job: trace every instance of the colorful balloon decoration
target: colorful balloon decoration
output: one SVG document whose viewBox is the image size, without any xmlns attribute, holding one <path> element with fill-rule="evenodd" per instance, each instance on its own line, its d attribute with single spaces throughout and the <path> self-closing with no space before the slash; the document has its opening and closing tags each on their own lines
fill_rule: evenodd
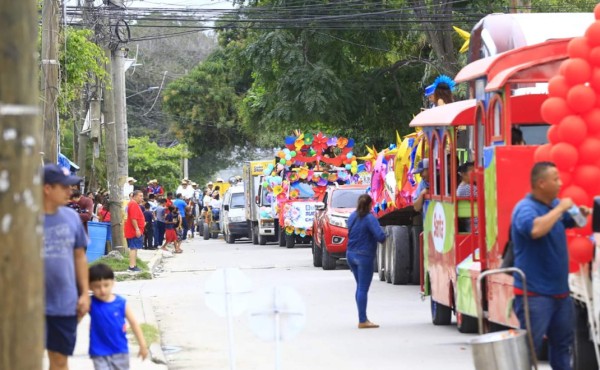
<svg viewBox="0 0 600 370">
<path fill-rule="evenodd" d="M 596 21 L 588 27 L 584 36 L 574 38 L 568 43 L 567 51 L 569 58 L 563 62 L 559 70 L 559 74 L 551 79 L 548 86 L 549 98 L 542 104 L 541 113 L 544 120 L 553 125 L 548 132 L 549 144 L 539 146 L 534 155 L 536 161 L 552 160 L 559 170 L 563 184 L 559 198 L 572 198 L 576 205 L 592 206 L 594 196 L 600 195 L 600 3 L 594 9 Z M 579 270 L 578 264 L 591 262 L 593 255 L 593 245 L 590 239 L 591 230 L 588 226 L 569 231 L 567 240 L 570 258 L 569 271 L 574 272 Z"/>
</svg>

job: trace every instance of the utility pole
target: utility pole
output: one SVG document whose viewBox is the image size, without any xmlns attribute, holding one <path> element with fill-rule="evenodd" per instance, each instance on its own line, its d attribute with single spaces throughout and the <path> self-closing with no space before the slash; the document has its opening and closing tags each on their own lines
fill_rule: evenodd
<svg viewBox="0 0 600 370">
<path fill-rule="evenodd" d="M 103 110 L 105 121 L 105 132 L 106 138 L 104 147 L 105 147 L 107 162 L 107 175 L 109 186 L 112 235 L 112 245 L 117 249 L 122 249 L 124 246 L 123 236 L 124 231 L 123 224 L 123 213 L 122 202 L 123 184 L 119 184 L 119 178 L 117 148 L 117 133 L 115 116 L 114 91 L 112 87 L 108 88 L 104 85 L 103 92 L 104 103 Z M 106 67 L 107 75 L 112 78 L 112 62 L 109 62 Z M 106 46 L 105 51 L 106 56 L 111 60 L 112 50 Z"/>
<path fill-rule="evenodd" d="M 119 177 L 119 185 L 122 189 L 128 176 L 128 129 L 126 113 L 125 75 L 125 68 L 124 70 L 126 48 L 119 48 L 113 52 L 113 87 L 114 95 L 115 117 L 117 140 L 118 169 Z"/>
<path fill-rule="evenodd" d="M 0 148 L 0 235 L 3 244 L 0 252 L 0 369 L 38 370 L 42 368 L 44 315 L 43 266 L 41 254 L 42 248 L 41 200 L 40 153 L 42 146 L 40 112 L 38 99 L 39 85 L 38 76 L 39 60 L 35 59 L 37 39 L 37 0 L 0 0 L 0 17 L 2 24 L 0 35 L 0 110 L 0 130 L 3 139 Z"/>
<path fill-rule="evenodd" d="M 44 0 L 42 11 L 42 58 L 41 63 L 42 67 L 43 119 L 43 149 L 45 161 L 57 163 L 58 157 L 58 135 L 59 137 L 57 102 L 59 87 L 59 65 L 58 56 L 59 20 L 59 0 Z"/>
</svg>

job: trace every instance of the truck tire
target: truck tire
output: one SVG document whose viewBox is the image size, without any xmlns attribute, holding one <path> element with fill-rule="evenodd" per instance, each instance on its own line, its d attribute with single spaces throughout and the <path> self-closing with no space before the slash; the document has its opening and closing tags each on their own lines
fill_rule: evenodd
<svg viewBox="0 0 600 370">
<path fill-rule="evenodd" d="M 391 261 L 392 243 L 391 230 L 391 226 L 385 226 L 387 237 L 385 241 L 384 250 L 384 278 L 387 283 L 391 283 Z"/>
<path fill-rule="evenodd" d="M 410 278 L 409 284 L 420 285 L 420 270 L 422 267 L 420 261 L 420 253 L 421 249 L 420 240 L 420 235 L 423 230 L 422 226 L 416 226 L 412 225 L 410 233 L 411 244 L 410 257 L 411 265 Z"/>
<path fill-rule="evenodd" d="M 322 237 L 321 242 L 322 262 L 322 266 L 323 270 L 334 270 L 336 269 L 336 265 L 337 259 L 332 256 L 331 255 L 327 250 L 324 240 Z"/>
<path fill-rule="evenodd" d="M 314 239 L 314 235 L 313 233 L 312 244 L 312 248 L 313 266 L 316 267 L 322 267 L 322 253 L 320 249 L 317 245 Z"/>
<path fill-rule="evenodd" d="M 282 247 L 286 246 L 286 235 L 285 230 L 283 230 L 280 228 L 278 228 L 278 242 L 280 247 Z"/>
<path fill-rule="evenodd" d="M 588 322 L 587 309 L 579 303 L 574 304 L 576 322 L 574 334 L 573 352 L 573 370 L 598 370 L 598 364 L 595 356 L 594 345 L 590 338 Z"/>
<path fill-rule="evenodd" d="M 391 241 L 390 245 L 391 249 L 390 254 L 390 282 L 394 285 L 404 285 L 408 283 L 410 279 L 410 265 L 411 267 L 410 254 L 411 247 L 410 238 L 410 226 L 391 226 L 390 230 L 391 232 Z"/>
<path fill-rule="evenodd" d="M 452 312 L 450 307 L 445 306 L 438 303 L 434 301 L 432 296 L 430 300 L 431 304 L 431 311 L 432 323 L 437 326 L 442 325 L 450 325 L 451 321 L 451 316 Z"/>
<path fill-rule="evenodd" d="M 203 223 L 203 238 L 204 240 L 208 240 L 210 237 L 209 225 L 207 223 Z"/>
<path fill-rule="evenodd" d="M 467 315 L 461 313 L 461 312 L 456 311 L 457 328 L 460 333 L 478 333 L 478 323 L 477 318 Z"/>
<path fill-rule="evenodd" d="M 228 231 L 227 232 L 224 236 L 225 240 L 228 244 L 235 244 L 235 239 L 233 235 Z"/>
<path fill-rule="evenodd" d="M 204 224 L 202 220 L 201 218 L 198 224 L 198 228 L 199 236 L 203 236 L 204 232 L 203 224 Z"/>
<path fill-rule="evenodd" d="M 376 257 L 377 264 L 377 270 L 378 276 L 380 281 L 385 281 L 385 244 L 381 243 L 377 243 L 377 259 Z"/>
<path fill-rule="evenodd" d="M 285 244 L 286 248 L 290 249 L 294 248 L 295 244 L 295 234 L 289 234 L 291 235 L 285 234 Z"/>
<path fill-rule="evenodd" d="M 253 224 L 255 223 L 251 223 L 251 233 L 252 243 L 256 246 L 259 242 L 258 227 Z"/>
<path fill-rule="evenodd" d="M 262 235 L 258 235 L 258 244 L 261 245 L 266 245 L 267 241 L 267 236 Z"/>
</svg>

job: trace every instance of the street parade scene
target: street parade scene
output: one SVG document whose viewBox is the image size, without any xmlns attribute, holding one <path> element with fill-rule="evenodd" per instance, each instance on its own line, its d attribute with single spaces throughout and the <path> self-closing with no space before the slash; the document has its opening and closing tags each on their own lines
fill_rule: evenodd
<svg viewBox="0 0 600 370">
<path fill-rule="evenodd" d="M 597 370 L 600 366 L 600 4 L 592 1 L 530 0 L 488 1 L 255 0 L 24 0 L 1 2 L 0 65 L 0 232 L 6 242 L 0 256 L 0 370 L 293 369 Z"/>
</svg>

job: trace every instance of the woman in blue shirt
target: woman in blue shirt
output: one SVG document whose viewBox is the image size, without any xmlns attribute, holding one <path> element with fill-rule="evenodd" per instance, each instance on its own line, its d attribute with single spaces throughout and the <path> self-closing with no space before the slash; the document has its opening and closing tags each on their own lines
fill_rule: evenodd
<svg viewBox="0 0 600 370">
<path fill-rule="evenodd" d="M 364 194 L 359 197 L 356 211 L 352 213 L 348 220 L 348 232 L 347 261 L 357 283 L 357 287 L 355 296 L 359 317 L 359 321 L 358 328 L 376 328 L 380 326 L 369 321 L 366 314 L 367 298 L 369 289 L 373 276 L 373 264 L 377 249 L 377 242 L 384 243 L 386 236 L 374 215 L 371 212 L 372 199 L 368 194 Z"/>
</svg>

